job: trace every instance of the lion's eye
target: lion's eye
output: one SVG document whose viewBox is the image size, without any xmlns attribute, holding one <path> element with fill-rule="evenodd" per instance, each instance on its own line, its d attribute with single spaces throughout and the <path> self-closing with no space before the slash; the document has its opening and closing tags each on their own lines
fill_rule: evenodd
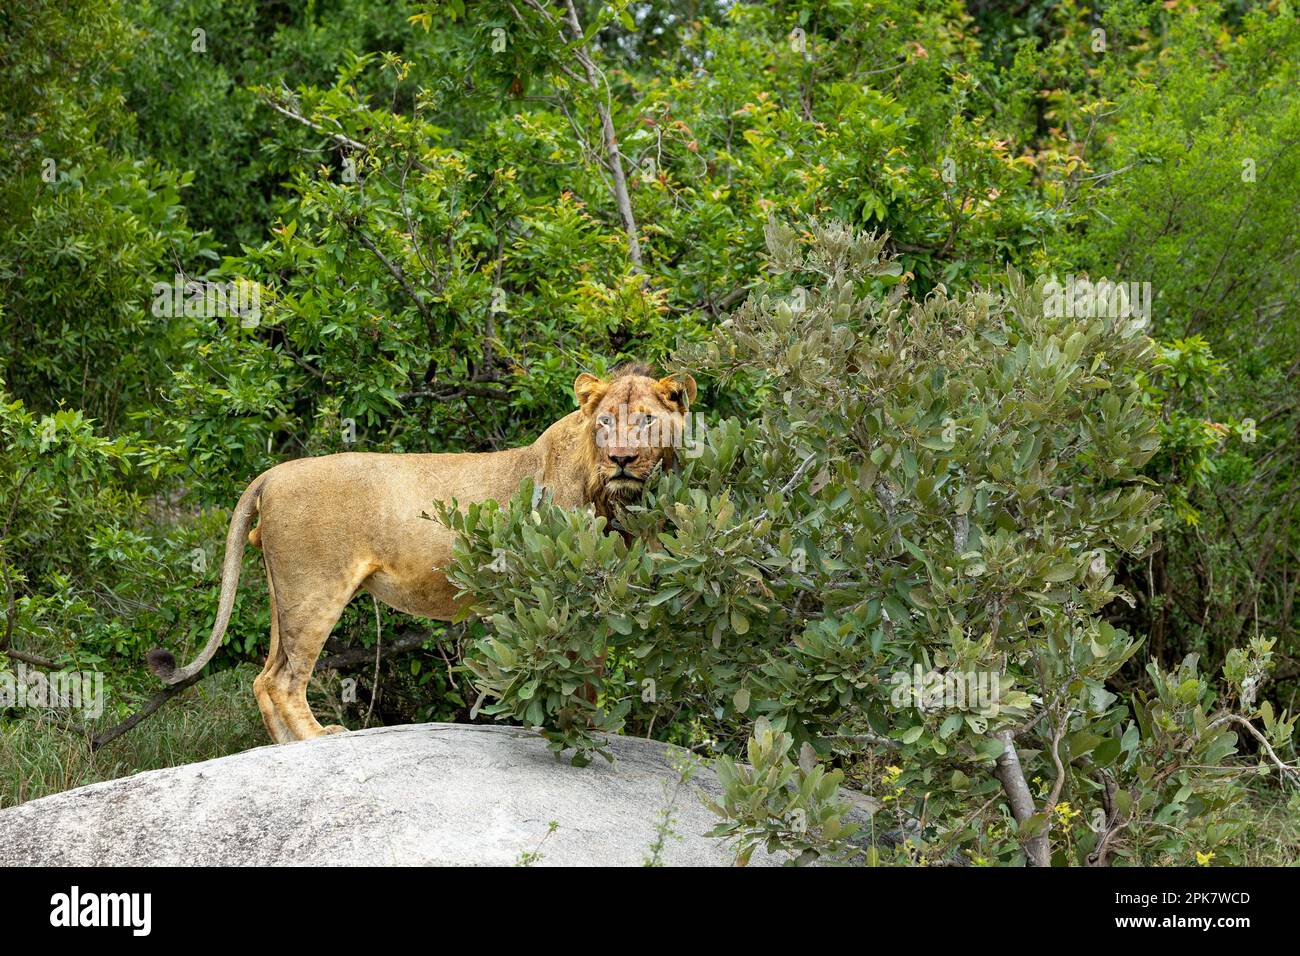
<svg viewBox="0 0 1300 956">
<path fill-rule="evenodd" d="M 612 427 L 613 423 L 612 417 L 607 415 L 603 415 L 598 418 L 597 422 L 601 427 L 606 428 Z"/>
</svg>

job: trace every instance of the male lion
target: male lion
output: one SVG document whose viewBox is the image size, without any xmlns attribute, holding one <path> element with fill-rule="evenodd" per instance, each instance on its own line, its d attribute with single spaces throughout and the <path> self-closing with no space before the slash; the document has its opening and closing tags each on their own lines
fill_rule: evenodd
<svg viewBox="0 0 1300 956">
<path fill-rule="evenodd" d="M 697 386 L 691 376 L 654 378 L 648 365 L 620 365 L 607 382 L 584 372 L 573 383 L 579 408 L 552 425 L 530 446 L 490 453 L 412 454 L 345 453 L 285 462 L 257 476 L 239 499 L 228 531 L 218 614 L 208 643 L 193 663 L 178 669 L 173 654 L 160 648 L 148 652 L 149 666 L 169 685 L 197 675 L 218 650 L 231 615 L 239 579 L 244 537 L 262 550 L 270 594 L 271 628 L 269 656 L 253 687 L 266 727 L 275 743 L 299 740 L 345 730 L 337 725 L 322 728 L 307 705 L 306 690 L 318 656 L 343 609 L 360 589 L 402 612 L 440 620 L 451 620 L 456 609 L 455 588 L 437 568 L 449 561 L 455 536 L 439 523 L 419 517 L 434 500 L 456 499 L 462 503 L 509 499 L 526 477 L 550 491 L 559 506 L 589 507 L 608 518 L 619 503 L 636 499 L 655 464 L 673 465 L 671 442 L 641 440 L 645 433 L 680 434 Z"/>
</svg>

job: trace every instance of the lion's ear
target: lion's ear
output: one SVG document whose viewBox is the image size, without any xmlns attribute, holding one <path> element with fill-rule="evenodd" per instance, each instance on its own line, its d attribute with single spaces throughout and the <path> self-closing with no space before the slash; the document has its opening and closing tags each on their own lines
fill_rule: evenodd
<svg viewBox="0 0 1300 956">
<path fill-rule="evenodd" d="M 608 387 L 608 383 L 589 373 L 584 372 L 577 377 L 574 383 L 574 393 L 581 410 L 586 411 L 603 397 Z"/>
<path fill-rule="evenodd" d="M 670 376 L 660 379 L 657 385 L 660 392 L 666 402 L 677 407 L 682 412 L 688 411 L 690 404 L 694 402 L 697 392 L 697 384 L 691 375 L 684 373 L 680 376 Z"/>
</svg>

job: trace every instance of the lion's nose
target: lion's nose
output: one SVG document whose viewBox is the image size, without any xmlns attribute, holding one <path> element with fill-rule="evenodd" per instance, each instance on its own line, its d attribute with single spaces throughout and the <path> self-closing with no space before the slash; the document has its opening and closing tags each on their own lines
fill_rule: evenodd
<svg viewBox="0 0 1300 956">
<path fill-rule="evenodd" d="M 624 468 L 634 462 L 637 458 L 637 454 L 614 454 L 612 453 L 608 456 L 613 463 L 621 468 Z"/>
</svg>

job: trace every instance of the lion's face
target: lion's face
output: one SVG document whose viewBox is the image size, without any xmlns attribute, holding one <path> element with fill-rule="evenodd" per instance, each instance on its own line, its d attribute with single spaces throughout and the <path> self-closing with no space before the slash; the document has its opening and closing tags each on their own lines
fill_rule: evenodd
<svg viewBox="0 0 1300 956">
<path fill-rule="evenodd" d="M 639 497 L 646 480 L 657 463 L 670 468 L 674 461 L 674 446 L 681 444 L 687 412 L 696 394 L 696 383 L 690 375 L 653 379 L 645 366 L 635 366 L 627 371 L 616 369 L 608 382 L 586 373 L 577 378 L 574 387 L 589 438 L 592 491 L 616 500 L 625 501 Z"/>
</svg>

